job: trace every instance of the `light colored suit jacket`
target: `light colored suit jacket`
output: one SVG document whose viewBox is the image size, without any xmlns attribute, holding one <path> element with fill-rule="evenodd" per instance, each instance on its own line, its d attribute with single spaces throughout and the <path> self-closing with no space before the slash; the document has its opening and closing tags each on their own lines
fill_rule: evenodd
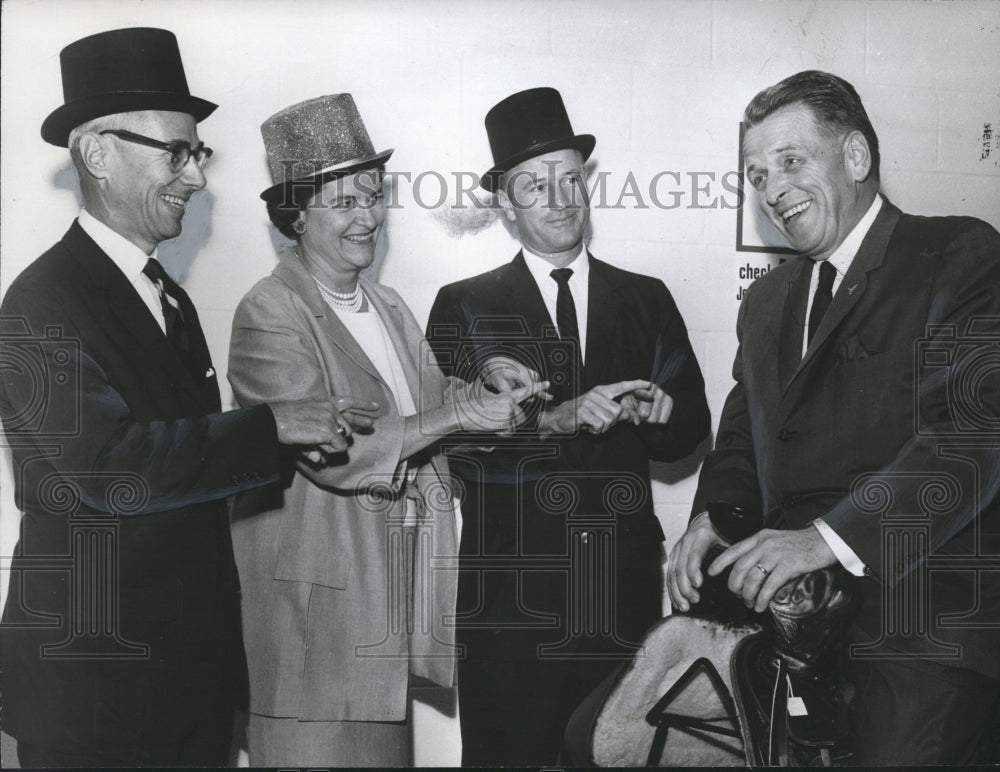
<svg viewBox="0 0 1000 772">
<path fill-rule="evenodd" d="M 453 678 L 453 630 L 444 623 L 453 611 L 457 576 L 448 561 L 458 551 L 453 494 L 446 461 L 431 448 L 407 460 L 402 457 L 404 423 L 388 386 L 338 317 L 326 305 L 296 252 L 289 250 L 271 275 L 254 286 L 236 309 L 230 352 L 229 379 L 241 405 L 346 394 L 381 405 L 381 416 L 370 433 L 355 432 L 349 450 L 317 468 L 302 458 L 289 459 L 282 482 L 236 500 L 233 515 L 233 540 L 243 588 L 243 624 L 251 681 L 251 710 L 265 715 L 313 720 L 397 721 L 405 719 L 408 673 L 451 686 Z M 360 280 L 373 311 L 381 315 L 401 362 L 417 409 L 443 405 L 447 385 L 409 309 L 392 289 Z M 406 497 L 417 500 L 418 526 L 402 527 Z"/>
</svg>

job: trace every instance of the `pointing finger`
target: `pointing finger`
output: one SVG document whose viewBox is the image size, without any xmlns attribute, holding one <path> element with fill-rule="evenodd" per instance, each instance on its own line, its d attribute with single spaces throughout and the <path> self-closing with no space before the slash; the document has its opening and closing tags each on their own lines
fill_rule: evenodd
<svg viewBox="0 0 1000 772">
<path fill-rule="evenodd" d="M 549 381 L 538 381 L 512 391 L 511 395 L 514 400 L 519 403 L 524 401 L 547 390 L 550 384 Z"/>
<path fill-rule="evenodd" d="M 651 387 L 650 382 L 645 380 L 630 380 L 596 387 L 599 393 L 611 399 L 615 399 L 619 396 L 641 389 Z"/>
</svg>

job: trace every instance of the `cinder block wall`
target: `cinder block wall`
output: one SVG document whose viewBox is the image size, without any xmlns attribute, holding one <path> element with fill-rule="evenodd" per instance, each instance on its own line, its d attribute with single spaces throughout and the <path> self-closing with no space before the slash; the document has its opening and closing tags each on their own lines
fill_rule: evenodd
<svg viewBox="0 0 1000 772">
<path fill-rule="evenodd" d="M 865 101 L 883 147 L 883 191 L 904 210 L 925 214 L 958 213 L 978 216 L 1000 228 L 1000 3 L 836 0 L 810 2 L 590 0 L 296 2 L 160 0 L 8 0 L 3 5 L 0 290 L 67 228 L 78 208 L 67 154 L 40 141 L 40 122 L 62 100 L 57 52 L 70 41 L 101 30 L 127 26 L 164 26 L 177 32 L 192 91 L 221 105 L 199 128 L 203 140 L 217 150 L 208 169 L 209 189 L 191 204 L 182 237 L 161 247 L 161 257 L 192 295 L 201 315 L 217 367 L 225 371 L 232 314 L 241 296 L 275 265 L 275 241 L 258 194 L 269 183 L 258 127 L 268 115 L 294 102 L 325 93 L 352 91 L 377 149 L 396 147 L 388 169 L 412 176 L 398 181 L 398 205 L 389 212 L 381 280 L 399 290 L 422 323 L 441 284 L 498 266 L 512 257 L 517 245 L 499 224 L 477 234 L 454 238 L 437 217 L 459 197 L 457 172 L 484 172 L 491 160 L 481 120 L 491 105 L 516 90 L 545 84 L 561 89 L 576 130 L 597 135 L 593 173 L 606 175 L 606 197 L 595 203 L 590 250 L 604 261 L 662 278 L 676 297 L 704 372 L 716 423 L 729 386 L 741 265 L 766 265 L 766 257 L 736 252 L 736 198 L 731 189 L 737 164 L 738 122 L 744 105 L 758 90 L 802 68 L 828 69 L 853 81 Z M 683 529 L 696 478 L 677 469 L 656 468 L 655 505 L 671 544 Z M 422 707 L 417 712 L 419 761 L 454 764 L 458 748 L 456 721 Z M 8 465 L 3 479 L 1 555 L 9 556 L 17 533 Z"/>
</svg>

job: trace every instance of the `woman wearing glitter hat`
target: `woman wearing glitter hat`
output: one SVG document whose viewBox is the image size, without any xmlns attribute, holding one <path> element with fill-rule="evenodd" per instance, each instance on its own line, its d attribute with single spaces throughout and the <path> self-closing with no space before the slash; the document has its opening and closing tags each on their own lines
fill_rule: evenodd
<svg viewBox="0 0 1000 772">
<path fill-rule="evenodd" d="M 283 253 L 275 271 L 252 288 L 236 309 L 228 374 L 240 405 L 336 394 L 342 414 L 376 415 L 371 431 L 355 431 L 347 452 L 323 457 L 314 450 L 291 459 L 282 483 L 238 498 L 233 513 L 233 540 L 243 588 L 243 624 L 250 674 L 249 756 L 251 766 L 396 766 L 413 764 L 407 688 L 415 675 L 450 687 L 453 681 L 454 633 L 445 621 L 453 612 L 457 577 L 448 559 L 457 552 L 455 493 L 446 463 L 433 444 L 450 431 L 507 432 L 525 419 L 518 403 L 544 390 L 544 382 L 507 395 L 457 389 L 440 373 L 429 354 L 419 325 L 396 292 L 358 275 L 372 263 L 385 214 L 381 191 L 383 166 L 393 150 L 376 153 L 350 94 L 337 94 L 296 104 L 271 117 L 260 127 L 274 184 L 262 193 L 271 221 L 296 243 Z"/>
</svg>

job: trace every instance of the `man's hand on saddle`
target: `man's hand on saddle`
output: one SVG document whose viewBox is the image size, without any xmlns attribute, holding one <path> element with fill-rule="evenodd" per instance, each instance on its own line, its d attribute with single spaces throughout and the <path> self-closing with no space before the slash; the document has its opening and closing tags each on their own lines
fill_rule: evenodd
<svg viewBox="0 0 1000 772">
<path fill-rule="evenodd" d="M 713 577 L 732 565 L 728 586 L 729 590 L 742 598 L 746 606 L 762 613 L 779 589 L 789 581 L 808 573 L 834 565 L 838 560 L 816 528 L 811 525 L 801 530 L 762 530 L 750 537 L 731 546 L 711 563 L 707 570 Z"/>
<path fill-rule="evenodd" d="M 691 521 L 686 531 L 674 546 L 668 556 L 667 571 L 667 587 L 673 609 L 685 612 L 689 611 L 691 605 L 698 603 L 701 599 L 698 591 L 704 580 L 701 569 L 705 557 L 714 545 L 728 545 L 715 530 L 706 512 L 699 515 Z"/>
<path fill-rule="evenodd" d="M 661 392 L 658 387 L 645 380 L 628 380 L 615 383 L 598 385 L 573 400 L 567 400 L 556 406 L 545 410 L 539 418 L 539 429 L 542 434 L 571 434 L 580 429 L 600 435 L 622 421 L 628 421 L 637 425 L 645 419 L 630 405 L 623 404 L 625 397 L 640 394 L 649 396 L 639 398 L 640 403 L 648 405 L 647 416 L 652 416 L 655 405 L 657 418 L 668 408 L 662 398 L 656 401 L 655 392 Z M 667 400 L 671 399 L 664 394 Z"/>
</svg>

